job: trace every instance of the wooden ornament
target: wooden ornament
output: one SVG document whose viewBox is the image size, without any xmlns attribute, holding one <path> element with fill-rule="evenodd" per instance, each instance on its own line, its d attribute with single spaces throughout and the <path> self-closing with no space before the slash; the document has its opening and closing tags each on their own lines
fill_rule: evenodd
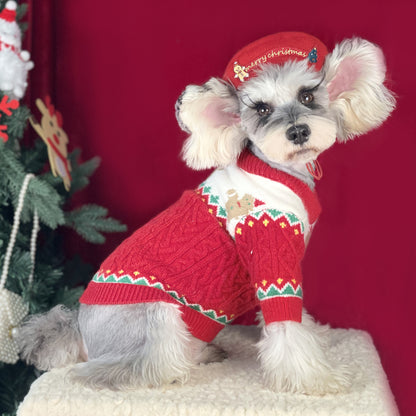
<svg viewBox="0 0 416 416">
<path fill-rule="evenodd" d="M 53 175 L 61 177 L 63 181 L 66 190 L 69 191 L 71 184 L 71 165 L 68 159 L 67 145 L 68 143 L 68 137 L 62 127 L 63 125 L 63 119 L 61 113 L 57 111 L 51 102 L 50 97 L 46 97 L 45 102 L 40 99 L 36 99 L 36 104 L 42 115 L 41 122 L 39 125 L 32 115 L 30 122 L 33 128 L 46 144 L 48 149 L 48 155 L 51 168 Z"/>
</svg>

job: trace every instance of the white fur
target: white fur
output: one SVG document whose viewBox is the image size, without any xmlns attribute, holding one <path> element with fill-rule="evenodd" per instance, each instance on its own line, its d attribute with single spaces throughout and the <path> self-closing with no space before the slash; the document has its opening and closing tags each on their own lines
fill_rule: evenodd
<svg viewBox="0 0 416 416">
<path fill-rule="evenodd" d="M 395 99 L 393 95 L 383 84 L 385 77 L 385 65 L 383 53 L 377 46 L 363 39 L 356 38 L 345 40 L 336 46 L 334 50 L 326 59 L 324 68 L 330 92 L 333 84 L 337 82 L 338 72 L 342 72 L 343 65 L 349 65 L 357 75 L 351 79 L 352 82 L 349 89 L 339 92 L 333 97 L 330 106 L 331 110 L 335 112 L 339 122 L 338 136 L 339 140 L 345 140 L 364 133 L 381 125 L 393 110 L 395 106 Z"/>
<path fill-rule="evenodd" d="M 304 146 L 300 147 L 289 142 L 285 136 L 286 127 L 282 127 L 272 131 L 260 140 L 255 142 L 256 145 L 268 159 L 276 163 L 283 164 L 287 166 L 293 166 L 301 163 L 305 164 L 316 159 L 318 155 L 328 148 L 335 142 L 336 132 L 336 125 L 325 117 L 314 116 L 312 117 L 300 117 L 298 120 L 299 124 L 305 122 L 311 127 L 312 134 L 308 142 Z"/>
<path fill-rule="evenodd" d="M 309 321 L 309 325 L 295 322 L 285 321 L 272 323 L 263 328 L 262 338 L 258 344 L 260 361 L 266 385 L 276 391 L 282 391 L 321 395 L 328 393 L 336 393 L 346 389 L 350 384 L 351 377 L 348 373 L 346 367 L 329 362 L 324 353 L 326 338 L 321 331 L 316 331 L 313 324 Z"/>
<path fill-rule="evenodd" d="M 170 303 L 153 303 L 126 305 L 81 305 L 79 320 L 80 330 L 88 352 L 88 361 L 74 367 L 72 374 L 75 380 L 96 389 L 107 388 L 114 390 L 125 388 L 141 386 L 158 386 L 176 381 L 185 381 L 188 376 L 189 370 L 194 364 L 194 358 L 206 344 L 199 344 L 195 345 L 191 343 L 192 338 L 182 319 L 178 306 Z"/>
<path fill-rule="evenodd" d="M 344 364 L 329 362 L 324 353 L 328 347 L 330 331 L 330 325 L 320 325 L 304 308 L 302 314 L 302 323 L 291 322 L 273 323 L 266 326 L 262 312 L 257 312 L 257 320 L 262 331 L 262 337 L 258 344 L 259 358 L 263 371 L 265 384 L 276 391 L 283 391 L 322 395 L 330 392 L 335 393 L 347 390 L 351 383 L 352 375 Z"/>
<path fill-rule="evenodd" d="M 260 99 L 267 102 L 271 102 L 278 107 L 284 106 L 296 96 L 300 86 L 311 87 L 318 83 L 322 78 L 322 74 L 309 68 L 306 61 L 289 61 L 282 65 L 265 64 L 257 72 L 257 76 L 244 83 L 244 85 L 239 89 L 244 102 L 244 97 L 247 96 L 254 101 Z"/>
<path fill-rule="evenodd" d="M 192 134 L 186 141 L 183 150 L 183 156 L 188 166 L 196 170 L 225 166 L 236 160 L 244 145 L 242 133 L 237 124 L 239 119 L 234 116 L 238 111 L 238 101 L 230 92 L 230 87 L 217 79 L 213 78 L 202 87 L 194 86 L 188 86 L 182 98 L 180 114 L 180 120 Z M 209 114 L 209 109 L 214 107 L 214 111 Z"/>
<path fill-rule="evenodd" d="M 23 326 L 20 328 L 17 341 L 22 352 L 21 355 L 22 359 L 27 360 L 34 364 L 38 369 L 46 371 L 55 368 L 64 367 L 70 364 L 81 361 L 85 355 L 83 351 L 81 336 L 78 329 L 77 318 L 77 312 L 71 311 L 60 304 L 44 314 L 32 315 L 25 321 Z"/>
<path fill-rule="evenodd" d="M 71 311 L 59 305 L 47 313 L 31 316 L 19 332 L 18 342 L 22 352 L 21 357 L 43 371 L 78 363 L 71 369 L 71 375 L 74 380 L 95 389 L 107 388 L 113 390 L 142 386 L 158 386 L 176 381 L 184 382 L 187 378 L 190 369 L 196 364 L 222 361 L 226 355 L 220 348 L 192 337 L 181 318 L 181 313 L 177 305 L 163 302 L 153 303 L 122 305 L 81 305 L 79 312 Z"/>
</svg>

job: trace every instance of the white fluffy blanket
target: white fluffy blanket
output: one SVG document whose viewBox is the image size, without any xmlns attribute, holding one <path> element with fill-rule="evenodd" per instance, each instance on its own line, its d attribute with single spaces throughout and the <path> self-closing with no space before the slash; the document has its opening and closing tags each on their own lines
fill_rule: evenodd
<svg viewBox="0 0 416 416">
<path fill-rule="evenodd" d="M 355 377 L 350 391 L 342 394 L 319 397 L 271 392 L 263 386 L 254 346 L 259 336 L 258 328 L 237 326 L 224 329 L 215 342 L 228 352 L 229 358 L 223 362 L 200 366 L 192 371 L 189 381 L 183 385 L 175 384 L 155 389 L 141 389 L 119 392 L 115 392 L 107 390 L 93 391 L 72 382 L 66 376 L 68 369 L 56 369 L 44 374 L 34 383 L 24 401 L 19 408 L 17 416 L 150 416 L 154 415 L 201 416 L 361 416 L 397 416 L 398 412 L 376 350 L 369 335 L 363 331 L 332 329 L 329 354 L 350 365 Z"/>
</svg>

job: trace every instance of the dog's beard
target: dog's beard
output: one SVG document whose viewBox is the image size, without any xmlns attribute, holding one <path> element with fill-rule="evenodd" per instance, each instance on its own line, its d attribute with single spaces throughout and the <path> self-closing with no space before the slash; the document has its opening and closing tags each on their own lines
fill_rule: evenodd
<svg viewBox="0 0 416 416">
<path fill-rule="evenodd" d="M 273 162 L 283 164 L 291 164 L 307 163 L 316 159 L 322 152 L 330 147 L 336 141 L 336 126 L 335 122 L 327 118 L 318 116 L 300 118 L 297 124 L 305 123 L 310 127 L 311 133 L 308 141 L 301 145 L 297 145 L 287 139 L 286 134 L 287 126 L 277 128 L 270 132 L 260 139 L 252 140 L 255 144 L 268 159 Z"/>
</svg>

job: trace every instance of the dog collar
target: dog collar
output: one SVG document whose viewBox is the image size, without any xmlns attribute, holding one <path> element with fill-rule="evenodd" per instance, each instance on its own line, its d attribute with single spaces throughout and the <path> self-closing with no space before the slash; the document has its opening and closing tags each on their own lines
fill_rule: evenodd
<svg viewBox="0 0 416 416">
<path fill-rule="evenodd" d="M 306 165 L 307 170 L 314 179 L 319 180 L 323 177 L 323 171 L 321 166 L 317 159 L 316 161 L 310 162 L 309 161 Z"/>
</svg>

